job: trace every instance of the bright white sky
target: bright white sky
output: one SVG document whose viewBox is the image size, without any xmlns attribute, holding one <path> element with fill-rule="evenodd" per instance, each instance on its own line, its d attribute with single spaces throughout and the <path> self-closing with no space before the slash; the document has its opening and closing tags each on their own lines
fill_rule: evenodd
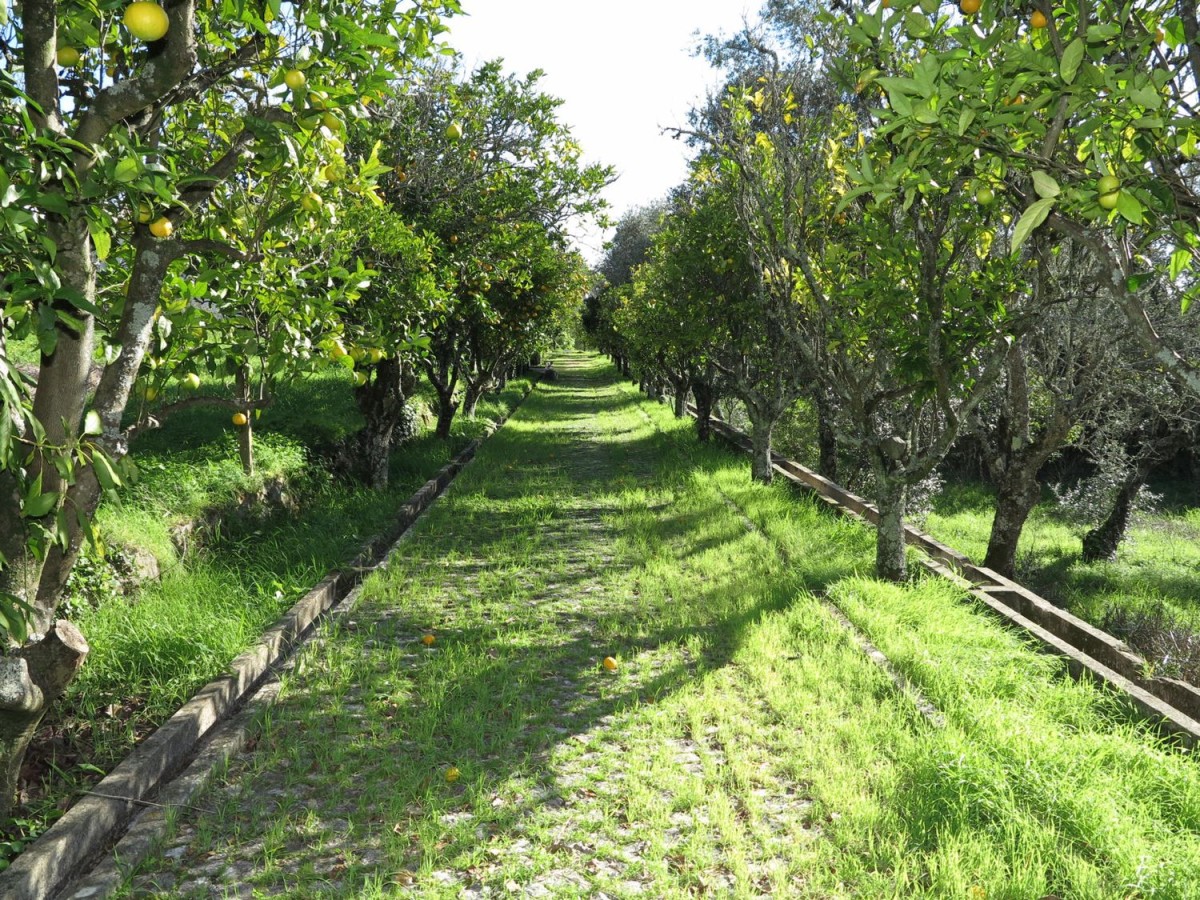
<svg viewBox="0 0 1200 900">
<path fill-rule="evenodd" d="M 690 56 L 700 34 L 731 33 L 759 9 L 759 0 L 609 0 L 603 3 L 574 0 L 464 0 L 465 16 L 451 18 L 448 42 L 462 53 L 469 68 L 487 59 L 503 57 L 507 70 L 523 74 L 538 67 L 546 72 L 541 89 L 565 101 L 559 113 L 581 144 L 587 161 L 614 165 L 620 178 L 606 191 L 614 220 L 624 211 L 661 197 L 686 176 L 687 146 L 661 133 L 661 128 L 686 125 L 687 110 L 716 84 L 716 75 L 703 60 Z M 580 250 L 593 262 L 601 255 L 603 238 L 593 230 L 578 237 Z"/>
</svg>

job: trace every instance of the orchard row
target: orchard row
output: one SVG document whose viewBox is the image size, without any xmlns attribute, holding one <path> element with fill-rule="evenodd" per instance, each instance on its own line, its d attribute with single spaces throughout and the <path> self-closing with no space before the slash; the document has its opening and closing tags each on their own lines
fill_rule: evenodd
<svg viewBox="0 0 1200 900">
<path fill-rule="evenodd" d="M 278 384 L 317 367 L 345 366 L 366 425 L 349 448 L 364 479 L 380 486 L 413 379 L 423 373 L 437 388 L 439 432 L 447 433 L 451 419 L 575 321 L 589 274 L 566 240 L 567 221 L 596 211 L 608 170 L 587 165 L 536 74 L 518 77 L 491 63 L 466 73 L 439 39 L 459 0 L 330 0 L 316 4 L 103 0 L 90 4 L 26 0 L 12 20 L 0 3 L 0 326 L 0 494 L 0 635 L 9 645 L 0 655 L 11 708 L 0 708 L 0 821 L 6 816 L 24 744 L 87 653 L 86 639 L 56 615 L 65 581 L 86 542 L 96 540 L 91 513 L 127 476 L 129 442 L 184 408 L 202 403 L 225 408 L 251 465 L 251 428 Z M 33 342 L 39 362 L 22 372 L 11 357 Z"/>
<path fill-rule="evenodd" d="M 884 2 L 826 13 L 804 3 L 771 3 L 757 27 L 706 48 L 727 77 L 725 86 L 681 132 L 698 150 L 689 178 L 664 203 L 626 218 L 603 268 L 609 287 L 591 298 L 586 322 L 603 348 L 655 389 L 694 397 L 703 421 L 720 397 L 736 398 L 750 422 L 756 478 L 769 481 L 772 434 L 800 398 L 814 414 L 814 454 L 830 479 L 862 470 L 883 516 L 877 546 L 877 572 L 893 579 L 906 575 L 902 527 L 910 498 L 951 454 L 976 459 L 996 488 L 996 509 L 986 564 L 1011 576 L 1022 527 L 1042 492 L 1037 475 L 1047 461 L 1071 445 L 1114 478 L 1116 505 L 1085 541 L 1085 558 L 1112 554 L 1149 467 L 1194 442 L 1200 387 L 1200 337 L 1191 308 L 1200 238 L 1200 198 L 1196 190 L 1200 55 L 1194 4 L 1162 0 L 1075 2 L 964 0 L 960 4 Z"/>
</svg>

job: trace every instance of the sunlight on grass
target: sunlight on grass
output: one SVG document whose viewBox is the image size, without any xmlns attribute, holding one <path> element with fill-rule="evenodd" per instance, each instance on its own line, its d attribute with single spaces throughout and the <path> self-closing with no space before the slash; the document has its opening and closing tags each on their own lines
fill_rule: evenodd
<svg viewBox="0 0 1200 900">
<path fill-rule="evenodd" d="M 186 895 L 189 861 L 224 859 L 255 889 L 327 896 L 461 896 L 464 890 L 568 896 L 744 896 L 1026 898 L 1191 897 L 1200 883 L 1200 775 L 1190 754 L 1171 748 L 1103 691 L 1069 680 L 1061 664 L 986 618 L 943 582 L 924 578 L 900 587 L 871 579 L 872 535 L 783 486 L 754 486 L 741 457 L 696 444 L 689 428 L 586 357 L 564 360 L 559 383 L 541 387 L 432 510 L 322 644 L 305 652 L 265 724 L 257 753 L 239 762 L 203 805 L 220 812 L 184 821 L 177 837 L 181 862 L 158 862 L 133 881 L 139 891 L 170 884 Z M 945 714 L 945 728 L 932 727 L 832 618 L 820 598 L 833 600 Z"/>
</svg>

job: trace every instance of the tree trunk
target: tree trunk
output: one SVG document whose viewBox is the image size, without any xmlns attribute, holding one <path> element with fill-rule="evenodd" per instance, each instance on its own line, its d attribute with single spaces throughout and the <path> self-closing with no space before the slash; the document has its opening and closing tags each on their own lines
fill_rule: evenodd
<svg viewBox="0 0 1200 900">
<path fill-rule="evenodd" d="M 752 464 L 752 479 L 765 484 L 770 484 L 773 479 L 772 454 L 771 443 L 774 421 L 755 417 L 751 422 Z"/>
<path fill-rule="evenodd" d="M 8 821 L 18 788 L 20 768 L 27 748 L 45 714 L 73 680 L 89 651 L 89 646 L 77 628 L 65 620 L 57 620 L 42 640 L 27 644 L 11 655 L 0 657 L 0 766 L 0 822 Z"/>
<path fill-rule="evenodd" d="M 251 393 L 249 364 L 244 364 L 239 367 L 235 377 L 235 388 L 239 402 L 244 404 L 243 413 L 246 418 L 246 424 L 238 429 L 238 437 L 239 455 L 243 470 L 246 475 L 252 475 L 254 471 L 253 430 L 254 412 L 249 408 L 252 400 Z"/>
<path fill-rule="evenodd" d="M 1125 480 L 1118 491 L 1112 509 L 1103 523 L 1086 533 L 1082 541 L 1082 557 L 1085 562 L 1093 562 L 1113 559 L 1126 533 L 1137 495 L 1148 478 L 1149 471 L 1148 466 L 1143 465 L 1135 468 Z"/>
<path fill-rule="evenodd" d="M 1017 551 L 1020 537 L 1026 520 L 1040 498 L 1040 485 L 1037 479 L 1037 462 L 1032 460 L 1023 464 L 1016 462 L 1010 465 L 998 487 L 995 512 L 988 546 L 984 562 L 985 566 L 1008 578 L 1014 577 Z"/>
<path fill-rule="evenodd" d="M 879 470 L 877 466 L 876 475 L 878 490 L 876 501 L 880 517 L 877 529 L 876 554 L 876 573 L 878 577 L 892 581 L 903 581 L 906 577 L 906 560 L 904 526 L 907 498 L 907 485 L 897 476 Z"/>
<path fill-rule="evenodd" d="M 714 391 L 709 383 L 699 380 L 693 380 L 691 387 L 695 402 L 697 413 L 696 423 L 698 440 L 703 443 L 709 441 L 711 433 L 711 423 L 714 400 Z"/>
<path fill-rule="evenodd" d="M 676 387 L 674 394 L 674 414 L 676 418 L 684 418 L 687 413 L 687 401 L 689 390 L 686 384 L 682 388 Z"/>
<path fill-rule="evenodd" d="M 482 376 L 479 380 L 469 383 L 466 388 L 462 403 L 462 413 L 472 420 L 476 419 L 476 412 L 478 403 L 485 392 L 488 379 Z"/>
<path fill-rule="evenodd" d="M 364 426 L 354 438 L 355 467 L 374 490 L 385 490 L 389 483 L 390 457 L 396 434 L 405 413 L 405 394 L 402 386 L 404 378 L 403 367 L 398 357 L 388 357 L 376 364 L 373 379 L 355 389 L 355 400 L 364 418 Z"/>
<path fill-rule="evenodd" d="M 838 478 L 838 448 L 836 432 L 833 426 L 831 405 L 823 389 L 818 386 L 812 395 L 817 420 L 818 466 L 819 474 L 836 483 Z"/>
<path fill-rule="evenodd" d="M 447 389 L 437 388 L 438 401 L 437 420 L 435 434 L 440 439 L 445 440 L 450 437 L 452 422 L 458 410 L 458 403 L 454 397 L 454 387 Z"/>
</svg>

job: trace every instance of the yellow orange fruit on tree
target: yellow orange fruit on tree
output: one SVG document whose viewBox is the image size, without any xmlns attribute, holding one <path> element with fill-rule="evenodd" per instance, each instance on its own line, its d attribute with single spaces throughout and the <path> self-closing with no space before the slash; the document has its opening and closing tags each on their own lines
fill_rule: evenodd
<svg viewBox="0 0 1200 900">
<path fill-rule="evenodd" d="M 447 127 L 445 133 L 446 137 L 454 141 L 462 140 L 461 139 L 464 133 L 462 124 L 456 121 L 450 123 Z"/>
<path fill-rule="evenodd" d="M 142 224 L 147 224 L 153 220 L 153 209 L 151 205 L 144 201 L 140 201 L 137 206 L 137 221 Z"/>
<path fill-rule="evenodd" d="M 146 0 L 138 0 L 126 8 L 122 21 L 134 37 L 147 42 L 157 41 L 164 37 L 169 28 L 169 18 L 166 12 L 157 3 Z"/>
<path fill-rule="evenodd" d="M 1048 23 L 1048 20 L 1044 13 L 1040 10 L 1035 10 L 1032 15 L 1030 21 L 1031 27 L 1035 29 L 1041 29 L 1046 27 Z"/>
<path fill-rule="evenodd" d="M 960 5 L 961 12 L 965 15 L 974 15 L 979 12 L 981 5 L 981 0 L 961 0 Z"/>
<path fill-rule="evenodd" d="M 306 75 L 301 71 L 297 69 L 290 69 L 283 75 L 283 80 L 287 87 L 293 91 L 298 90 L 306 84 Z"/>
<path fill-rule="evenodd" d="M 158 238 L 168 238 L 173 234 L 174 226 L 170 219 L 166 217 L 161 217 L 149 225 L 149 229 L 154 236 Z"/>
<path fill-rule="evenodd" d="M 619 667 L 616 659 L 610 656 L 603 658 L 602 664 L 603 668 L 609 671 L 614 671 Z"/>
<path fill-rule="evenodd" d="M 237 412 L 232 415 L 231 420 L 233 425 L 240 427 L 247 425 L 248 421 L 248 417 L 242 412 Z"/>
<path fill-rule="evenodd" d="M 81 54 L 76 48 L 69 46 L 63 46 L 57 49 L 56 60 L 58 66 L 65 68 L 76 66 L 81 61 Z"/>
</svg>

